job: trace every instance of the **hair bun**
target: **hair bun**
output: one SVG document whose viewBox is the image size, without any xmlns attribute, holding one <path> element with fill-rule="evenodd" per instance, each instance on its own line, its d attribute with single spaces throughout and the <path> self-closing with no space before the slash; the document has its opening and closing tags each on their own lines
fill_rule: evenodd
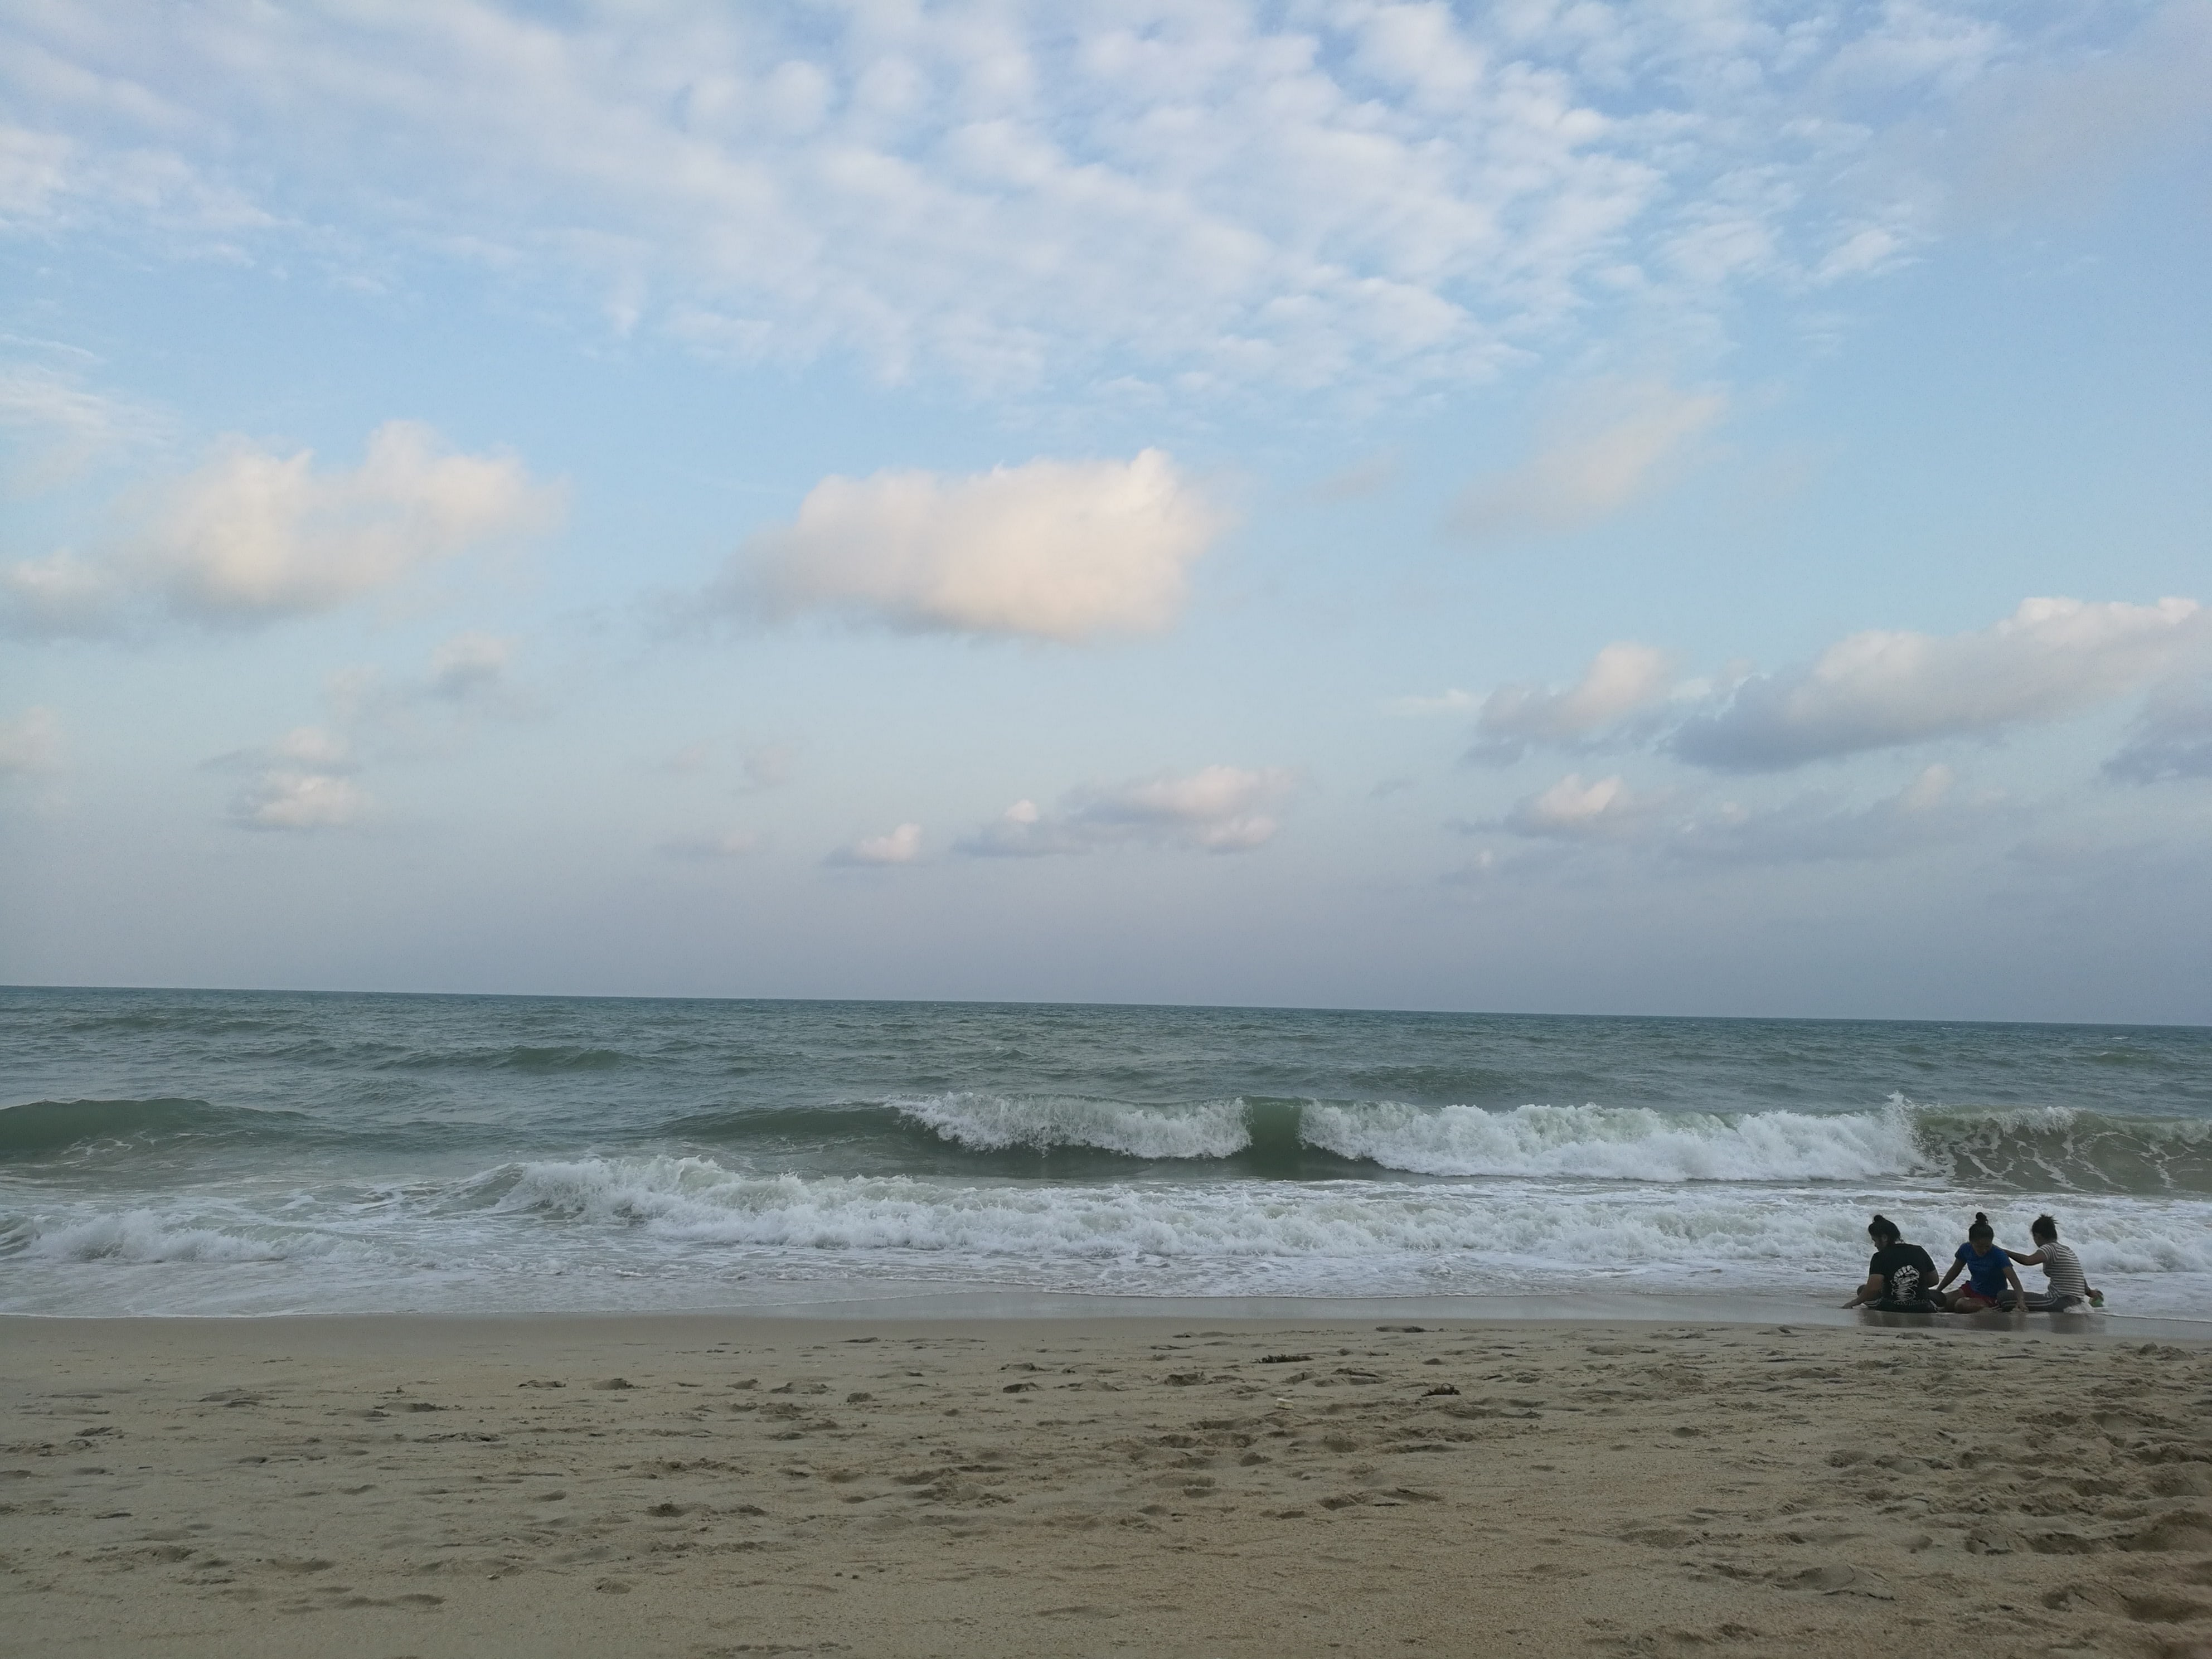
<svg viewBox="0 0 2212 1659">
<path fill-rule="evenodd" d="M 1978 1226 L 1987 1226 L 1988 1223 L 1988 1218 L 1985 1212 L 1977 1211 L 1974 1218 L 1975 1224 Z"/>
</svg>

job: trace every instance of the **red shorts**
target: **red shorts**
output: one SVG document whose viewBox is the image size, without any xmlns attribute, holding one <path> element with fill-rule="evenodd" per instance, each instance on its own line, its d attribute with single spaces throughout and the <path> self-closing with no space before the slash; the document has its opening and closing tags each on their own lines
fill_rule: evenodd
<svg viewBox="0 0 2212 1659">
<path fill-rule="evenodd" d="M 1995 1309 L 1999 1305 L 1996 1299 L 1982 1296 L 1978 1292 L 1967 1288 L 1957 1293 L 1960 1299 L 1969 1305 L 1969 1310 L 1978 1310 Z"/>
</svg>

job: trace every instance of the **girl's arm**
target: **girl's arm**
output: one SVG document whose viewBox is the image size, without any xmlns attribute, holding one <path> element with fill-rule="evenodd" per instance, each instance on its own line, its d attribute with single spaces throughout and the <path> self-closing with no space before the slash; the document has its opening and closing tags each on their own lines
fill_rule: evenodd
<svg viewBox="0 0 2212 1659">
<path fill-rule="evenodd" d="M 2027 1305 L 2027 1293 L 2012 1261 L 2009 1258 L 2009 1253 L 2006 1253 L 2008 1257 L 2004 1263 L 2004 1276 L 2010 1284 L 2014 1298 L 2014 1306 L 2024 1310 Z"/>
<path fill-rule="evenodd" d="M 2025 1254 L 2007 1250 L 2006 1254 L 2012 1262 L 2022 1265 L 2039 1265 L 2045 1261 L 2040 1249 L 2032 1253 Z"/>
<path fill-rule="evenodd" d="M 1964 1265 L 1961 1261 L 1954 1259 L 1938 1283 L 1936 1289 L 1940 1291 L 1947 1289 L 1961 1271 Z"/>
<path fill-rule="evenodd" d="M 1886 1291 L 1886 1276 L 1871 1273 L 1866 1281 L 1843 1307 L 1848 1309 L 1880 1299 Z"/>
</svg>

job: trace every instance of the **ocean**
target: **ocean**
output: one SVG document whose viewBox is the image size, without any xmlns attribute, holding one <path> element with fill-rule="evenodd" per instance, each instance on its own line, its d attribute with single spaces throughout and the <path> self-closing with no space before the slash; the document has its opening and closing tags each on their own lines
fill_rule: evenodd
<svg viewBox="0 0 2212 1659">
<path fill-rule="evenodd" d="M 1155 1297 L 1779 1294 L 1817 1305 L 1841 1302 L 1864 1272 L 1866 1217 L 1879 1208 L 1945 1261 L 1979 1208 L 2021 1249 L 2033 1217 L 2051 1211 L 2116 1312 L 2212 1319 L 2212 1029 L 1884 1022 L 1562 1017 L 1118 1006 L 591 999 L 0 988 L 0 1312 L 94 1315 L 660 1310 L 761 1306 L 814 1291 L 922 1285 Z"/>
</svg>

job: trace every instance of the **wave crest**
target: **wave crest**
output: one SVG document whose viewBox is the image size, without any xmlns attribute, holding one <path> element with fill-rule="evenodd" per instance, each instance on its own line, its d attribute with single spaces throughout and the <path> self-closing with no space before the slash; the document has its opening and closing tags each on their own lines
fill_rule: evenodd
<svg viewBox="0 0 2212 1659">
<path fill-rule="evenodd" d="M 1059 1146 L 1083 1146 L 1149 1160 L 1227 1158 L 1251 1144 L 1245 1102 L 1232 1099 L 1169 1109 L 1106 1100 L 1070 1097 L 1011 1097 L 962 1092 L 923 1099 L 895 1100 L 890 1103 L 901 1115 L 945 1139 L 974 1150 L 995 1152 L 1019 1147 L 1042 1151 Z"/>
</svg>

